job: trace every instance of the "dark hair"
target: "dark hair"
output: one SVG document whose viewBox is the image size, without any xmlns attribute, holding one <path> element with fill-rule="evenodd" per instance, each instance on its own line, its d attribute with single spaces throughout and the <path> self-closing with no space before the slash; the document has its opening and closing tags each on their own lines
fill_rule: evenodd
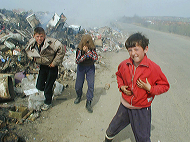
<svg viewBox="0 0 190 142">
<path fill-rule="evenodd" d="M 34 36 L 36 33 L 41 34 L 45 34 L 45 30 L 41 27 L 36 27 L 34 30 Z"/>
<path fill-rule="evenodd" d="M 133 34 L 126 40 L 125 45 L 125 46 L 127 49 L 131 47 L 141 46 L 143 49 L 144 50 L 149 43 L 149 39 L 145 37 L 145 36 L 138 32 L 138 33 Z"/>
</svg>

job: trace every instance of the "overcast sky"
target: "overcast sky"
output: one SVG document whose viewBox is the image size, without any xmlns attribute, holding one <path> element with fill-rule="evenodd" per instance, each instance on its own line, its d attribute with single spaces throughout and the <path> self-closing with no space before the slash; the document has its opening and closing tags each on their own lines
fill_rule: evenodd
<svg viewBox="0 0 190 142">
<path fill-rule="evenodd" d="M 113 19 L 118 17 L 127 16 L 133 17 L 134 15 L 143 16 L 171 16 L 186 17 L 190 17 L 190 0 L 1 0 L 0 5 L 0 9 L 4 8 L 8 10 L 16 9 L 21 8 L 26 10 L 41 11 L 47 11 L 59 14 L 63 13 L 67 17 L 67 21 L 74 22 L 68 24 L 85 24 L 100 23 L 104 22 L 109 19 Z"/>
</svg>

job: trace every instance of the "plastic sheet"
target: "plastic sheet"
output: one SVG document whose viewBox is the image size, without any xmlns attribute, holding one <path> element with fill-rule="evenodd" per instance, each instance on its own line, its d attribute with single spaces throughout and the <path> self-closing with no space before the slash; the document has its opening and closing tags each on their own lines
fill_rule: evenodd
<svg viewBox="0 0 190 142">
<path fill-rule="evenodd" d="M 63 85 L 56 81 L 55 81 L 54 85 L 55 83 L 54 93 L 53 93 L 56 97 L 56 95 L 60 95 L 61 94 L 63 89 Z"/>
<path fill-rule="evenodd" d="M 62 63 L 62 65 L 63 65 L 65 69 L 70 70 L 76 71 L 77 66 L 75 62 L 75 54 L 74 53 L 70 54 L 70 55 L 66 57 L 65 55 L 64 60 Z"/>
<path fill-rule="evenodd" d="M 42 91 L 37 92 L 39 93 L 32 94 L 29 96 L 28 101 L 28 108 L 31 109 L 38 111 L 40 110 L 40 108 L 43 104 L 45 99 L 44 95 Z"/>
<path fill-rule="evenodd" d="M 35 77 L 32 75 L 28 75 L 27 77 L 23 78 L 21 82 L 21 86 L 23 90 L 23 91 L 31 89 L 35 89 L 36 87 L 36 77 Z"/>
</svg>

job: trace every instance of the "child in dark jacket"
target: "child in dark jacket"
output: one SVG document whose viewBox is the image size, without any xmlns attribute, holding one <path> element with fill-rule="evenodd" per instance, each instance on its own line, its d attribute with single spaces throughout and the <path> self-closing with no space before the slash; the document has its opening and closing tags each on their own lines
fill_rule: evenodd
<svg viewBox="0 0 190 142">
<path fill-rule="evenodd" d="M 94 62 L 98 59 L 98 55 L 97 55 L 95 46 L 91 36 L 87 34 L 84 34 L 78 46 L 76 54 L 76 63 L 78 64 L 77 67 L 77 76 L 75 86 L 77 97 L 74 102 L 76 104 L 80 103 L 82 95 L 82 91 L 85 78 L 85 74 L 86 75 L 87 85 L 88 83 L 88 88 L 86 96 L 87 99 L 86 104 L 86 108 L 89 113 L 91 113 L 93 112 L 91 104 L 93 97 L 94 87 L 95 71 L 95 67 Z"/>
<path fill-rule="evenodd" d="M 125 60 L 119 64 L 117 73 L 116 71 L 118 87 L 121 93 L 122 93 L 121 102 L 116 114 L 112 120 L 106 132 L 105 142 L 111 142 L 116 134 L 117 134 L 128 125 L 131 124 L 134 135 L 137 142 L 150 142 L 151 118 L 151 104 L 155 96 L 163 93 L 169 91 L 169 84 L 165 76 L 158 65 L 149 59 L 147 57 L 146 53 L 148 52 L 148 48 L 149 40 L 145 36 L 140 33 L 135 33 L 126 40 L 125 45 L 131 58 Z"/>
</svg>

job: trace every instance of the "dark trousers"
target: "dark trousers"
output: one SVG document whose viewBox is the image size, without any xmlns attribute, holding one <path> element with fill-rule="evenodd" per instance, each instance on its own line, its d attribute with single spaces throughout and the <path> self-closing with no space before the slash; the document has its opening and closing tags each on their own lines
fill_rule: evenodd
<svg viewBox="0 0 190 142">
<path fill-rule="evenodd" d="M 57 66 L 55 67 L 50 68 L 50 67 L 44 65 L 40 65 L 40 68 L 38 77 L 37 81 L 36 88 L 41 91 L 44 91 L 45 99 L 44 103 L 49 105 L 50 103 L 51 105 L 53 93 L 53 86 L 58 74 L 58 68 Z"/>
<path fill-rule="evenodd" d="M 82 95 L 82 91 L 85 78 L 85 74 L 86 76 L 86 77 L 88 88 L 86 96 L 88 101 L 92 101 L 93 97 L 94 88 L 95 72 L 95 66 L 93 65 L 89 66 L 79 65 L 77 67 L 77 76 L 75 84 L 75 88 L 77 95 L 77 96 L 81 97 Z"/>
<path fill-rule="evenodd" d="M 120 104 L 116 114 L 109 125 L 108 129 L 106 131 L 106 135 L 109 137 L 113 137 L 117 134 L 128 125 L 131 124 L 132 129 L 136 140 L 136 142 L 148 142 L 152 141 L 150 139 L 151 121 L 151 107 L 144 108 L 140 109 L 129 109 L 124 106 L 122 105 L 124 104 Z"/>
</svg>

